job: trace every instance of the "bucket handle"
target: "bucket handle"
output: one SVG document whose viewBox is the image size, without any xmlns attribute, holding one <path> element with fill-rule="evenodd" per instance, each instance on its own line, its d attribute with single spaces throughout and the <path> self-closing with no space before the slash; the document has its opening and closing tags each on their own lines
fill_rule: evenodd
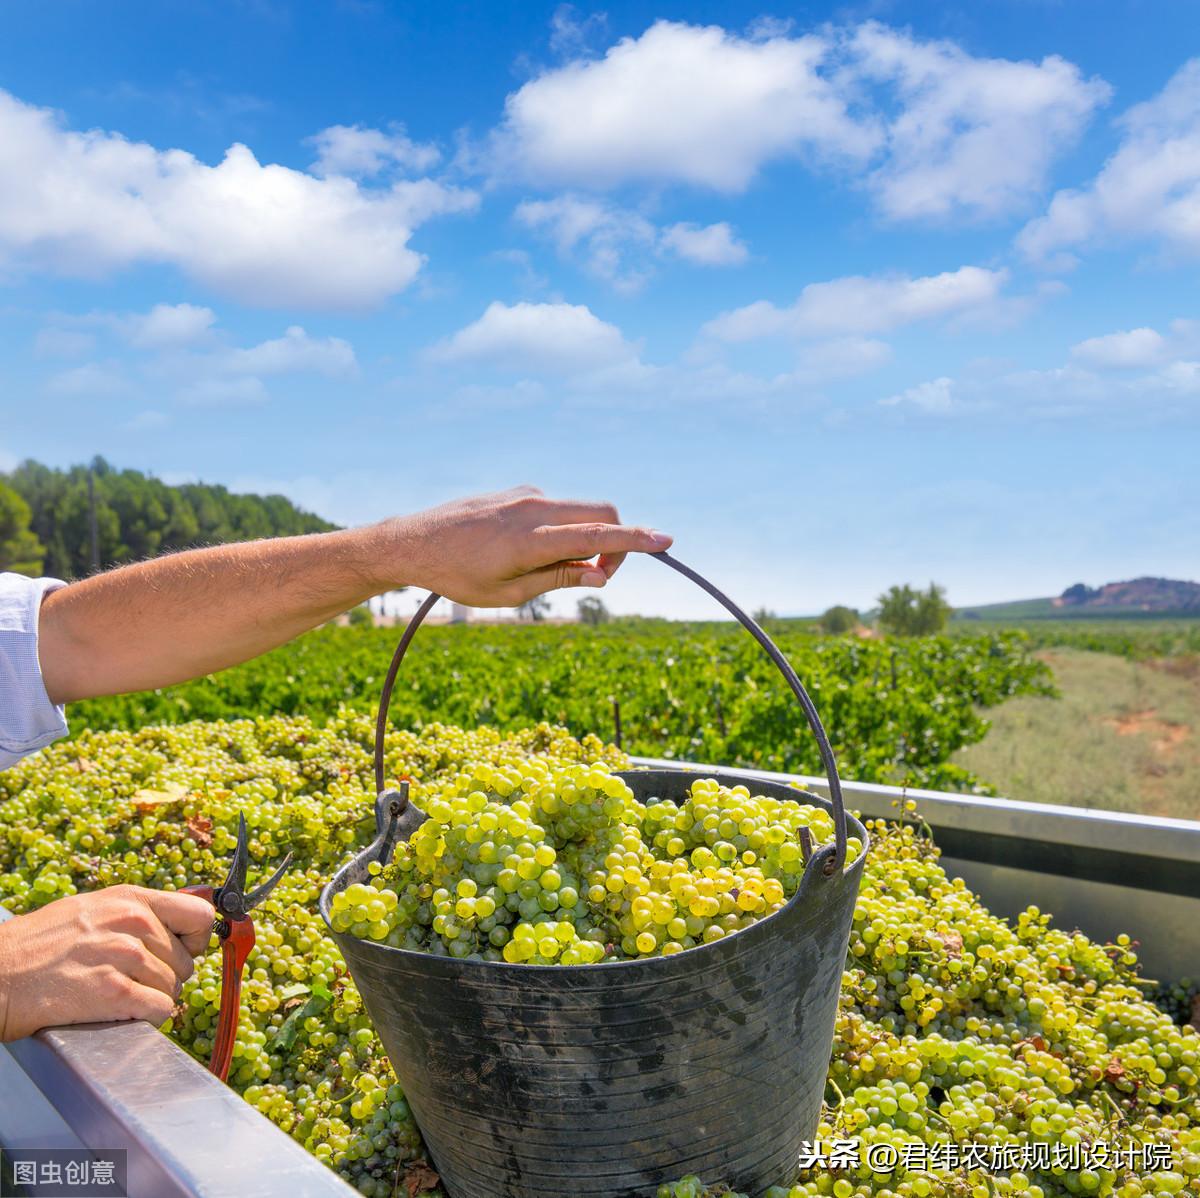
<svg viewBox="0 0 1200 1198">
<path fill-rule="evenodd" d="M 816 742 L 827 779 L 835 826 L 835 852 L 826 862 L 824 872 L 827 876 L 841 870 L 845 861 L 847 845 L 847 821 L 839 777 L 833 751 L 814 704 L 787 658 L 757 622 L 710 582 L 663 550 L 646 556 L 659 559 L 711 595 L 749 631 L 778 669 L 799 702 Z M 384 746 L 391 696 L 401 663 L 419 626 L 442 596 L 431 592 L 407 624 L 394 654 L 382 688 L 375 729 L 374 766 L 377 793 L 384 792 Z"/>
</svg>

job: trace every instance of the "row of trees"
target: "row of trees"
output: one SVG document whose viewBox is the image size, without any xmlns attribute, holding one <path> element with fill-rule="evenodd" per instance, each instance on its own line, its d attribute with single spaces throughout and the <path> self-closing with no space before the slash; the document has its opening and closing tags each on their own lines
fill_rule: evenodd
<svg viewBox="0 0 1200 1198">
<path fill-rule="evenodd" d="M 894 586 L 878 598 L 878 608 L 873 617 L 881 630 L 892 635 L 905 636 L 931 635 L 943 630 L 953 610 L 945 598 L 944 589 L 930 582 L 929 588 L 921 592 L 907 584 Z M 864 622 L 857 610 L 841 605 L 829 608 L 818 621 L 823 631 L 831 635 L 838 635 L 853 631 Z"/>
<path fill-rule="evenodd" d="M 231 494 L 225 487 L 198 483 L 173 486 L 135 470 L 118 470 L 98 456 L 90 465 L 56 470 L 29 459 L 7 474 L 0 474 L 0 570 L 65 578 L 79 578 L 93 571 L 183 548 L 329 530 L 336 526 L 298 508 L 282 495 Z"/>
<path fill-rule="evenodd" d="M 870 616 L 881 630 L 892 635 L 905 636 L 931 635 L 943 630 L 953 610 L 945 598 L 944 589 L 932 583 L 925 591 L 916 590 L 907 584 L 893 587 L 878 599 L 879 609 Z M 842 635 L 853 631 L 864 623 L 864 617 L 855 609 L 840 604 L 829 609 L 818 619 L 821 630 L 828 635 Z M 577 615 L 581 623 L 595 625 L 608 622 L 611 616 L 602 600 L 594 596 L 587 596 L 577 602 Z M 533 621 L 544 621 L 550 610 L 549 600 L 542 595 L 520 606 L 521 619 Z M 754 612 L 754 618 L 761 625 L 777 618 L 773 612 L 762 607 Z"/>
</svg>

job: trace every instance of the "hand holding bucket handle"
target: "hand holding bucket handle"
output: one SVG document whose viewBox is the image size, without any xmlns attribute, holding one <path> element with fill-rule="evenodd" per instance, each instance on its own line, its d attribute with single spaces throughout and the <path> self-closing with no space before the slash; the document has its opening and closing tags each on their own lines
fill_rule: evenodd
<svg viewBox="0 0 1200 1198">
<path fill-rule="evenodd" d="M 847 843 L 847 822 L 839 777 L 832 749 L 813 702 L 783 653 L 756 621 L 711 583 L 665 551 L 646 555 L 659 559 L 707 592 L 732 614 L 752 635 L 776 666 L 799 702 L 809 726 L 815 737 L 827 779 L 835 826 L 835 851 L 825 864 L 824 872 L 828 877 L 840 870 L 845 862 Z M 374 756 L 376 791 L 384 792 L 384 745 L 391 696 L 400 665 L 417 629 L 442 596 L 431 593 L 421 605 L 407 625 L 395 652 L 382 688 L 376 724 Z"/>
</svg>

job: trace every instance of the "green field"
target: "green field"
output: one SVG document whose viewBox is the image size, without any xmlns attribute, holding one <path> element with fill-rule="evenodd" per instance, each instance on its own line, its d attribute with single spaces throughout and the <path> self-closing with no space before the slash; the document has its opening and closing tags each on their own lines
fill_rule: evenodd
<svg viewBox="0 0 1200 1198">
<path fill-rule="evenodd" d="M 991 632 L 1020 630 L 1035 648 L 1069 647 L 1139 659 L 1144 659 L 1200 653 L 1200 618 L 1171 618 L 1148 614 L 1144 618 L 1118 617 L 1035 618 L 955 620 L 949 625 L 949 633 L 975 636 Z"/>
<path fill-rule="evenodd" d="M 546 721 L 580 735 L 615 736 L 615 704 L 620 706 L 623 746 L 629 753 L 805 773 L 820 772 L 819 756 L 799 706 L 772 663 L 746 633 L 735 625 L 646 622 L 591 628 L 579 626 L 442 626 L 422 630 L 404 664 L 392 702 L 393 725 L 417 729 L 434 721 L 511 730 Z M 1014 632 L 890 641 L 818 637 L 780 625 L 778 639 L 813 696 L 847 779 L 960 790 L 983 784 L 950 757 L 987 734 L 986 712 L 1016 696 L 1049 693 L 1049 671 L 1032 657 L 1026 637 Z M 73 728 L 127 728 L 197 719 L 300 713 L 325 722 L 342 707 L 372 711 L 399 632 L 391 629 L 325 628 L 235 670 L 169 690 L 78 703 L 70 711 Z"/>
<path fill-rule="evenodd" d="M 993 785 L 1004 795 L 1030 801 L 1078 805 L 1200 820 L 1200 658 L 1181 655 L 1163 658 L 1132 658 L 1068 647 L 1041 650 L 1038 655 L 1053 672 L 1060 695 L 1056 698 L 1023 696 L 991 713 L 992 728 L 983 741 L 961 750 L 953 759 Z"/>
</svg>

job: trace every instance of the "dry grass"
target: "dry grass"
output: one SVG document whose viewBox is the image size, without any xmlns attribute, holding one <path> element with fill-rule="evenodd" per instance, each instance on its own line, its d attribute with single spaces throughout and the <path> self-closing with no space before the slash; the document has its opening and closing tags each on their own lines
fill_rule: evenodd
<svg viewBox="0 0 1200 1198">
<path fill-rule="evenodd" d="M 1062 698 L 1018 698 L 988 713 L 993 725 L 984 741 L 961 751 L 954 759 L 997 787 L 1000 793 L 1015 799 L 1200 819 L 1200 658 L 1176 658 L 1139 662 L 1107 654 L 1060 648 L 1043 651 L 1040 656 L 1052 667 Z"/>
</svg>

